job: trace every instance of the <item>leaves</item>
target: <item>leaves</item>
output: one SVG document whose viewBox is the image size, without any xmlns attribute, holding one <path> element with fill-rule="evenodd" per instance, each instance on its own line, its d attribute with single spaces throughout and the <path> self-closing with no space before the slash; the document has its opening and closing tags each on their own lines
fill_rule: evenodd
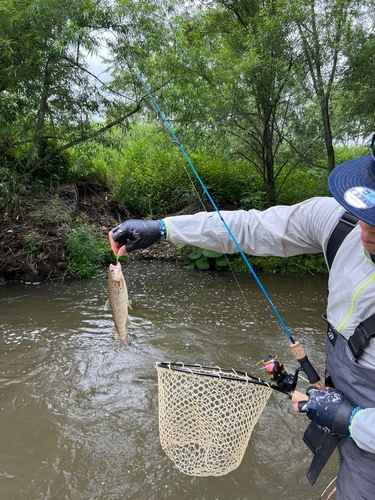
<svg viewBox="0 0 375 500">
<path fill-rule="evenodd" d="M 198 269 L 203 270 L 207 270 L 210 268 L 210 264 L 208 258 L 205 256 L 201 256 L 200 258 L 195 261 L 195 264 Z"/>
<path fill-rule="evenodd" d="M 0 5 L 0 137 L 1 165 L 22 182 L 39 171 L 44 179 L 62 180 L 63 152 L 74 147 L 72 177 L 79 180 L 92 173 L 95 178 L 109 181 L 108 166 L 113 161 L 101 151 L 96 166 L 87 149 L 76 147 L 88 141 L 100 141 L 109 129 L 120 125 L 124 133 L 118 144 L 124 143 L 135 116 L 141 121 L 155 121 L 155 111 L 133 69 L 146 77 L 148 85 L 188 149 L 200 158 L 199 170 L 218 201 L 250 200 L 244 204 L 260 208 L 277 203 L 285 192 L 295 188 L 299 173 L 310 171 L 313 179 L 317 169 L 333 168 L 333 147 L 339 141 L 361 145 L 375 126 L 371 106 L 373 91 L 373 27 L 366 21 L 373 18 L 373 6 L 356 1 L 277 1 L 219 0 L 198 3 L 171 1 L 130 2 L 121 0 L 1 0 Z M 193 188 L 186 185 L 178 174 L 183 163 L 170 146 L 161 151 L 158 135 L 143 142 L 143 148 L 156 144 L 154 153 L 120 150 L 126 165 L 120 173 L 119 197 L 151 214 L 155 209 L 162 212 L 170 199 L 180 208 L 191 201 Z M 91 71 L 90 60 L 92 55 L 105 58 L 107 68 L 105 79 Z M 144 201 L 142 194 L 148 180 L 153 192 Z M 112 178 L 119 172 L 120 157 L 115 157 Z M 165 183 L 161 185 L 157 168 L 165 171 Z M 137 166 L 133 170 L 131 162 L 135 157 Z"/>
<path fill-rule="evenodd" d="M 95 276 L 100 269 L 106 264 L 110 263 L 113 258 L 113 254 L 108 247 L 107 240 L 101 239 L 95 231 L 93 227 L 86 223 L 81 221 L 76 221 L 76 227 L 68 234 L 66 242 L 68 270 L 74 276 L 78 278 L 89 278 Z"/>
</svg>

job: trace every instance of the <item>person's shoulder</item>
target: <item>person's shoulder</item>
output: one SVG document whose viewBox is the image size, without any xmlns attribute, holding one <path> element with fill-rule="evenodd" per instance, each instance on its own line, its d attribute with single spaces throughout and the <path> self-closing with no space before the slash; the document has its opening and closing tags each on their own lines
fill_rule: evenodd
<svg viewBox="0 0 375 500">
<path fill-rule="evenodd" d="M 334 210 L 338 209 L 344 211 L 344 209 L 337 201 L 334 197 L 328 196 L 316 196 L 305 200 L 306 203 L 310 203 L 323 206 L 330 207 Z"/>
<path fill-rule="evenodd" d="M 339 204 L 335 198 L 327 196 L 323 196 L 319 197 L 315 197 L 305 200 L 302 204 L 305 208 L 316 213 L 321 213 L 326 219 L 330 219 L 331 217 L 338 220 L 345 211 L 345 208 Z"/>
<path fill-rule="evenodd" d="M 316 232 L 324 240 L 328 239 L 334 228 L 337 224 L 345 210 L 336 200 L 335 198 L 327 196 L 323 196 L 321 197 L 315 197 L 305 201 L 302 208 L 303 218 L 312 232 Z"/>
</svg>

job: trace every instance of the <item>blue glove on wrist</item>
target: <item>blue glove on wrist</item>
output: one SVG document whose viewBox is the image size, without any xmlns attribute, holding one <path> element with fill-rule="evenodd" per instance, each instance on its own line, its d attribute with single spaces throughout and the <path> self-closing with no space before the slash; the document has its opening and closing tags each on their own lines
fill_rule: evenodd
<svg viewBox="0 0 375 500">
<path fill-rule="evenodd" d="M 332 434 L 344 436 L 349 436 L 350 432 L 349 428 L 352 418 L 361 408 L 353 405 L 343 396 L 341 392 L 334 389 L 324 390 L 318 390 L 313 386 L 309 386 L 306 392 L 309 397 L 308 402 L 299 402 L 299 412 L 305 412 L 310 420 L 315 421 L 317 425 Z"/>
<path fill-rule="evenodd" d="M 126 251 L 128 253 L 138 249 L 146 248 L 153 244 L 161 238 L 160 221 L 156 220 L 157 221 L 143 220 L 136 219 L 126 221 L 113 228 L 112 229 L 112 236 L 113 240 L 121 245 L 125 245 Z"/>
</svg>

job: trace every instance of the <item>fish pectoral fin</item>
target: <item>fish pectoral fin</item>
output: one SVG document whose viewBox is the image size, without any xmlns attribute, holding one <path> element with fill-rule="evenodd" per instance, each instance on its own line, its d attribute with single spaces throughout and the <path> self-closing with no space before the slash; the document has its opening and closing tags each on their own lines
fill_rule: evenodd
<svg viewBox="0 0 375 500">
<path fill-rule="evenodd" d="M 132 311 L 131 303 L 132 305 L 132 301 L 130 299 L 128 302 L 128 306 Z"/>
<path fill-rule="evenodd" d="M 132 325 L 131 324 L 131 322 L 129 318 L 127 318 L 125 325 L 126 326 Z"/>
<path fill-rule="evenodd" d="M 110 308 L 109 300 L 108 298 L 104 306 L 104 309 L 109 310 Z"/>
</svg>

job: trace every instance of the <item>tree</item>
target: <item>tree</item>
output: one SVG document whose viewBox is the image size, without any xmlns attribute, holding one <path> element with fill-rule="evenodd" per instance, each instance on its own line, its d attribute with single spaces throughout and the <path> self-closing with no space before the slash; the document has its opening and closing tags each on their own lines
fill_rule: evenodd
<svg viewBox="0 0 375 500">
<path fill-rule="evenodd" d="M 375 119 L 373 111 L 373 104 L 375 97 L 374 77 L 375 71 L 375 61 L 373 56 L 375 49 L 375 35 L 372 27 L 366 20 L 374 18 L 366 15 L 363 22 L 356 25 L 351 42 L 347 46 L 345 54 L 347 61 L 344 72 L 340 94 L 335 93 L 335 99 L 334 103 L 337 109 L 337 117 L 335 131 L 335 137 L 345 144 L 353 144 L 362 145 L 375 131 Z"/>
<path fill-rule="evenodd" d="M 219 0 L 199 10 L 184 12 L 170 19 L 170 27 L 174 30 L 173 43 L 162 49 L 167 55 L 168 66 L 162 64 L 158 57 L 159 75 L 169 82 L 161 97 L 169 113 L 177 123 L 184 124 L 184 129 L 195 128 L 206 138 L 215 136 L 217 148 L 222 143 L 231 154 L 245 159 L 259 175 L 263 183 L 267 206 L 275 204 L 279 190 L 293 170 L 303 161 L 308 162 L 307 152 L 314 140 L 303 141 L 299 140 L 304 131 L 297 127 L 292 119 L 297 109 L 296 97 L 293 93 L 294 86 L 295 68 L 299 55 L 295 49 L 295 28 L 284 0 L 263 2 L 243 0 Z"/>
<path fill-rule="evenodd" d="M 357 0 L 300 0 L 294 3 L 296 24 L 299 35 L 300 48 L 309 77 L 306 81 L 308 87 L 310 84 L 319 104 L 321 112 L 323 133 L 328 163 L 328 172 L 332 171 L 335 166 L 335 156 L 331 123 L 332 108 L 331 103 L 333 91 L 339 92 L 338 87 L 342 87 L 343 72 L 347 60 L 345 53 L 349 43 L 354 43 L 355 21 L 359 12 L 359 7 L 362 2 Z"/>
<path fill-rule="evenodd" d="M 90 72 L 89 61 L 90 55 L 100 52 L 100 48 L 109 44 L 116 31 L 123 32 L 123 25 L 127 25 L 127 36 L 132 40 L 133 48 L 128 46 L 127 61 L 132 61 L 137 43 L 145 38 L 141 25 L 136 22 L 140 16 L 135 6 L 124 3 L 109 3 L 104 0 L 62 0 L 58 2 L 51 0 L 2 0 L 0 4 L 1 60 L 0 73 L 0 149 L 4 168 L 14 169 L 19 176 L 18 181 L 24 182 L 42 167 L 47 165 L 69 148 L 93 137 L 98 137 L 113 126 L 124 123 L 133 115 L 141 111 L 144 94 L 139 94 L 131 81 L 121 93 L 112 82 L 105 83 Z"/>
</svg>

